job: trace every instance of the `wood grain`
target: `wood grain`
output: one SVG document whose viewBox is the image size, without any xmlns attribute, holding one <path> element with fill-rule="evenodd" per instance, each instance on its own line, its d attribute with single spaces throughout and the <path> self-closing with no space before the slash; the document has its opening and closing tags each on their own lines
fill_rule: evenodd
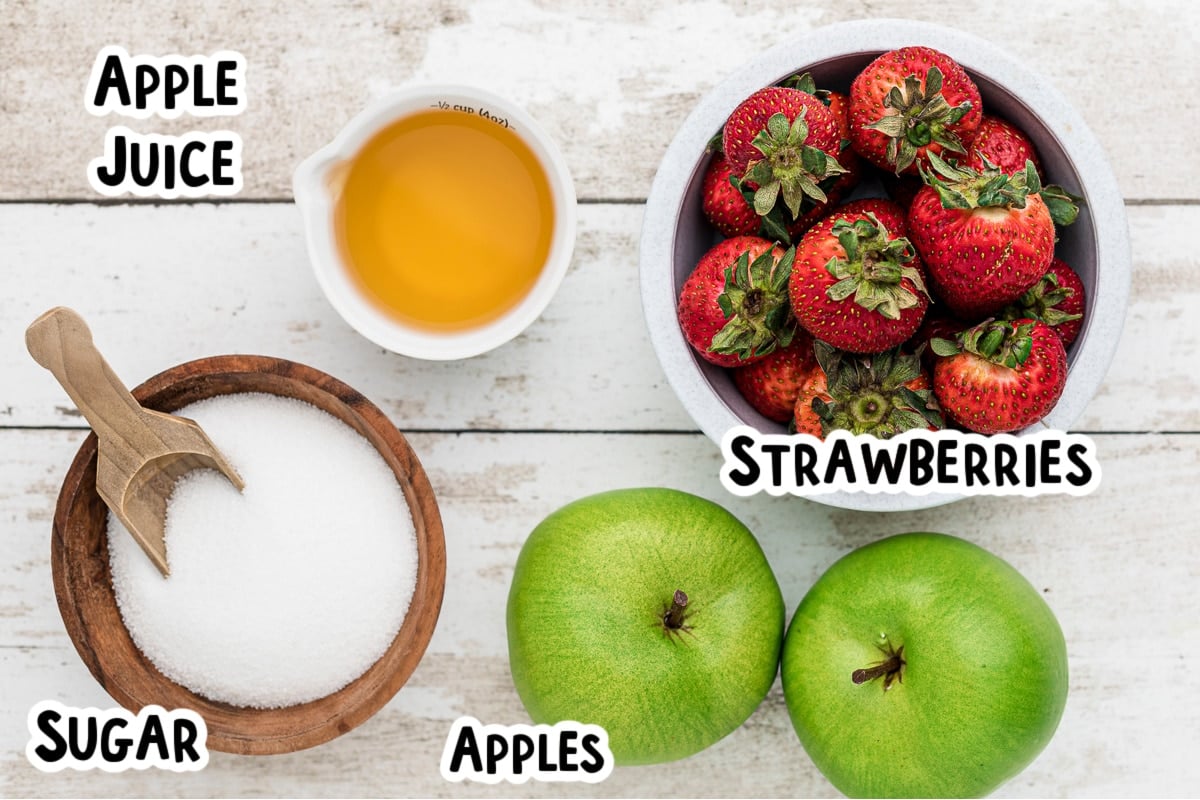
<svg viewBox="0 0 1200 800">
<path fill-rule="evenodd" d="M 353 732 L 308 752 L 264 760 L 215 755 L 206 771 L 178 776 L 154 770 L 102 777 L 68 771 L 49 777 L 23 761 L 24 715 L 36 699 L 57 698 L 71 705 L 110 704 L 72 650 L 53 605 L 46 542 L 57 482 L 81 436 L 77 431 L 0 431 L 0 515 L 11 543 L 10 569 L 0 575 L 0 653 L 12 702 L 0 706 L 0 780 L 5 795 L 236 795 L 257 791 L 274 795 L 459 796 L 833 796 L 794 738 L 778 686 L 747 724 L 709 750 L 676 764 L 618 770 L 599 786 L 532 783 L 522 787 L 448 784 L 438 775 L 438 759 L 452 720 L 467 712 L 487 722 L 513 723 L 527 720 L 508 676 L 503 613 L 513 562 L 528 532 L 549 511 L 578 496 L 623 485 L 666 485 L 702 494 L 725 505 L 756 532 L 781 583 L 789 615 L 818 574 L 848 550 L 889 534 L 910 530 L 939 530 L 963 536 L 1006 558 L 1045 595 L 1067 634 L 1072 687 L 1062 725 L 1045 753 L 998 796 L 1186 796 L 1200 779 L 1200 767 L 1191 756 L 1200 745 L 1200 674 L 1186 666 L 1200 643 L 1193 586 L 1200 575 L 1187 481 L 1163 481 L 1162 476 L 1200 474 L 1200 437 L 1189 435 L 1104 435 L 1096 437 L 1105 478 L 1098 492 L 1083 498 L 979 498 L 921 512 L 885 515 L 838 511 L 796 498 L 730 499 L 717 483 L 718 450 L 700 434 L 416 434 L 409 439 L 424 463 L 443 510 L 447 550 L 447 592 L 441 620 L 424 659 L 409 682 L 380 713 Z"/>
<path fill-rule="evenodd" d="M 120 206 L 20 204 L 0 207 L 6 236 L 0 237 L 0 261 L 17 292 L 0 293 L 0 373 L 8 378 L 0 395 L 0 425 L 82 426 L 73 404 L 18 345 L 24 327 L 46 307 L 65 303 L 85 314 L 115 371 L 132 382 L 182 361 L 225 352 L 267 353 L 308 363 L 353 385 L 379 405 L 402 429 L 607 430 L 695 430 L 666 381 L 649 342 L 641 310 L 638 280 L 639 205 L 588 205 L 581 207 L 575 259 L 564 282 L 542 317 L 519 338 L 490 354 L 459 362 L 425 362 L 384 352 L 348 328 L 322 296 L 309 267 L 298 214 L 290 204 Z M 1120 347 L 1098 394 L 1075 427 L 1085 431 L 1200 431 L 1200 378 L 1193 366 L 1200 357 L 1200 289 L 1196 285 L 1187 237 L 1200 227 L 1200 206 L 1130 207 L 1134 268 L 1131 303 Z"/>
<path fill-rule="evenodd" d="M 1200 126 L 1200 102 L 1180 81 L 1194 73 L 1194 39 L 1186 35 L 1189 5 L 1183 1 L 1081 4 L 1067 0 L 1034 0 L 996 5 L 894 0 L 809 0 L 801 4 L 770 0 L 734 4 L 677 0 L 649 5 L 633 0 L 542 2 L 531 0 L 441 0 L 429 3 L 337 3 L 222 0 L 201 4 L 179 0 L 155 5 L 153 11 L 114 0 L 96 2 L 15 0 L 0 23 L 0 52 L 4 52 L 3 139 L 22 145 L 0 149 L 0 199 L 96 198 L 86 181 L 87 162 L 102 153 L 104 130 L 117 123 L 145 132 L 234 129 L 244 138 L 244 198 L 290 199 L 291 175 L 296 163 L 323 144 L 368 100 L 397 85 L 415 82 L 468 82 L 498 92 L 525 106 L 561 145 L 583 198 L 644 198 L 665 147 L 699 98 L 750 58 L 750 51 L 730 43 L 753 42 L 753 53 L 825 24 L 852 19 L 902 17 L 953 25 L 1003 46 L 1061 90 L 1097 135 L 1112 162 L 1124 197 L 1196 200 L 1196 173 L 1178 162 L 1192 147 L 1191 131 Z M 240 117 L 163 121 L 89 116 L 82 105 L 88 75 L 98 50 L 109 43 L 123 44 L 131 54 L 210 53 L 218 49 L 238 49 L 247 59 L 247 111 Z M 1154 158 L 1133 154 L 1129 144 L 1140 139 L 1153 119 Z M 1114 99 L 1114 76 L 1137 84 Z"/>
</svg>

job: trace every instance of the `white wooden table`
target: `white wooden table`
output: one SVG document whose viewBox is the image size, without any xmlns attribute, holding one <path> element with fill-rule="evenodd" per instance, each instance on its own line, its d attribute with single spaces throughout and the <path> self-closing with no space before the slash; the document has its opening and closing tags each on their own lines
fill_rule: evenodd
<svg viewBox="0 0 1200 800">
<path fill-rule="evenodd" d="M 508 673 L 503 613 L 512 564 L 525 535 L 548 511 L 584 494 L 621 486 L 666 484 L 720 501 L 756 530 L 780 578 L 790 613 L 819 573 L 846 551 L 887 534 L 920 528 L 960 534 L 1007 558 L 1044 592 L 1067 634 L 1073 684 L 1061 728 L 1041 758 L 999 793 L 1008 796 L 1191 795 L 1200 783 L 1200 550 L 1195 500 L 1200 469 L 1200 294 L 1194 238 L 1200 227 L 1200 163 L 1195 154 L 1198 13 L 1186 2 L 971 4 L 783 2 L 450 0 L 433 3 L 173 3 L 137 11 L 115 0 L 33 3 L 5 3 L 0 38 L 0 520 L 4 557 L 0 570 L 0 796 L 80 795 L 834 795 L 791 732 L 778 684 L 749 723 L 706 752 L 671 765 L 617 770 L 604 784 L 495 787 L 443 783 L 437 763 L 451 720 L 465 713 L 500 724 L 527 720 Z M 920 513 L 881 515 L 835 511 L 800 499 L 731 499 L 717 484 L 718 449 L 698 433 L 666 384 L 646 337 L 637 291 L 637 248 L 643 200 L 665 145 L 698 97 L 759 49 L 821 24 L 864 17 L 912 16 L 955 25 L 1004 45 L 1057 85 L 1084 115 L 1111 157 L 1127 204 L 1134 248 L 1133 294 L 1124 337 L 1105 384 L 1076 428 L 1095 437 L 1104 469 L 1104 486 L 1088 498 L 975 499 Z M 86 428 L 63 392 L 23 351 L 22 329 L 55 303 L 80 309 L 117 372 L 133 384 L 174 363 L 220 352 L 265 353 L 307 362 L 360 388 L 410 434 L 441 499 L 449 558 L 445 609 L 428 653 L 407 687 L 373 719 L 335 742 L 295 755 L 254 759 L 215 754 L 206 771 L 182 776 L 161 772 L 39 774 L 24 760 L 25 717 L 33 702 L 51 697 L 73 706 L 112 705 L 75 654 L 58 616 L 48 566 L 50 520 L 58 485 Z M 309 271 L 289 181 L 295 163 L 329 138 L 366 100 L 401 82 L 435 80 L 480 84 L 524 104 L 559 141 L 576 178 L 581 203 L 579 237 L 571 272 L 542 319 L 520 338 L 492 354 L 460 363 L 424 363 L 382 352 L 349 329 L 324 301 Z M 245 189 L 234 202 L 98 203 L 84 176 L 109 124 L 149 131 L 233 128 L 245 139 Z M 235 119 L 130 121 L 86 115 L 82 94 L 95 53 L 111 42 L 137 53 L 240 51 L 248 58 L 248 111 Z"/>
</svg>

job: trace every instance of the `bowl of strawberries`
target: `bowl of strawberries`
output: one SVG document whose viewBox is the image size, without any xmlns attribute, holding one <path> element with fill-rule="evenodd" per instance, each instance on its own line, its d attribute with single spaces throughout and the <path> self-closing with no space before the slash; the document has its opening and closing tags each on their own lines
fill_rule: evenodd
<svg viewBox="0 0 1200 800">
<path fill-rule="evenodd" d="M 641 248 L 642 301 L 651 339 L 668 380 L 699 427 L 717 443 L 735 425 L 824 437 L 835 429 L 887 438 L 915 428 L 995 434 L 1071 428 L 1098 389 L 1117 347 L 1128 301 L 1131 260 L 1123 199 L 1103 152 L 1081 117 L 1051 85 L 1002 49 L 982 39 L 942 26 L 903 20 L 872 20 L 831 25 L 768 51 L 712 90 L 692 111 L 666 152 L 647 201 Z M 958 496 L 841 492 L 813 497 L 823 503 L 862 510 L 909 510 L 949 502 Z"/>
</svg>

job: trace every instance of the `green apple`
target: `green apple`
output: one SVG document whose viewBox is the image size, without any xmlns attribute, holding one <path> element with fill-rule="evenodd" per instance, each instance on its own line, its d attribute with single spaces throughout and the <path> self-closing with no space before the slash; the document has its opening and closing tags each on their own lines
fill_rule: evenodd
<svg viewBox="0 0 1200 800">
<path fill-rule="evenodd" d="M 1067 656 L 1062 630 L 1041 595 L 1008 563 L 974 544 L 943 534 L 911 533 L 887 538 L 852 552 L 833 565 L 808 592 L 793 617 L 782 653 L 783 690 L 793 724 L 812 761 L 841 792 L 854 797 L 969 797 L 985 795 L 1028 765 L 1051 739 L 1065 706 L 1068 682 Z"/>
<path fill-rule="evenodd" d="M 534 722 L 552 724 L 566 719 L 604 726 L 617 765 L 656 763 L 687 757 L 707 747 L 739 727 L 759 705 L 776 678 L 786 613 L 778 584 L 753 534 L 731 514 L 710 501 L 675 490 L 649 488 L 612 491 L 580 499 L 551 514 L 530 534 L 518 558 L 508 599 L 507 620 L 510 664 L 515 686 Z"/>
</svg>

